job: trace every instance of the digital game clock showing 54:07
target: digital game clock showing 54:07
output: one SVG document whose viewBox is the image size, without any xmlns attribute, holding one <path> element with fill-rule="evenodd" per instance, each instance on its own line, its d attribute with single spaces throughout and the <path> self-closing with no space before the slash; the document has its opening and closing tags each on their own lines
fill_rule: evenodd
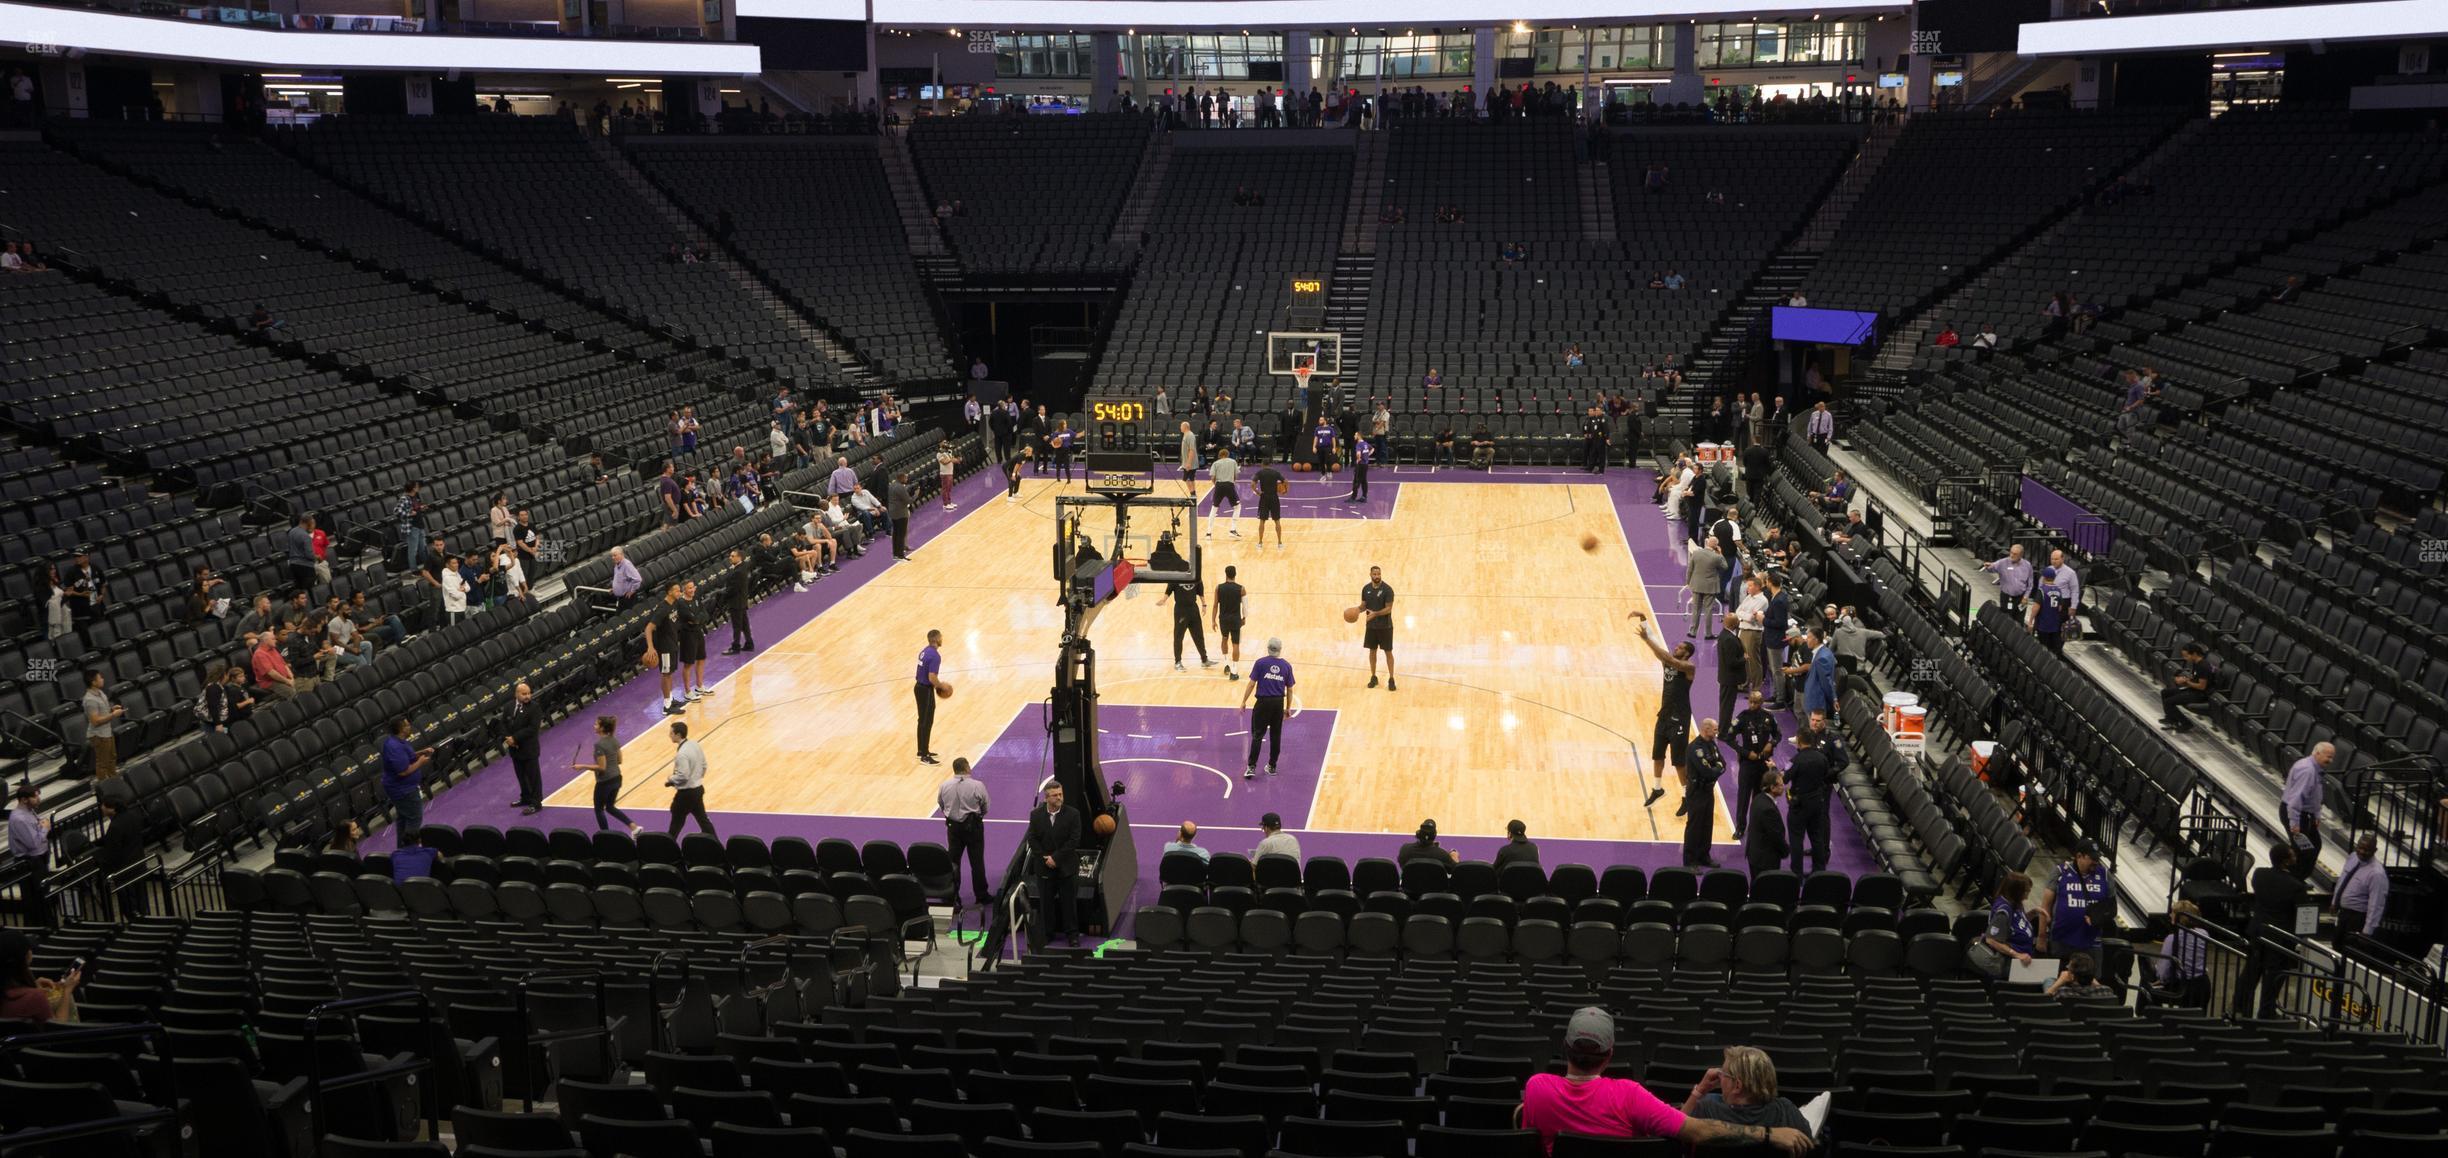
<svg viewBox="0 0 2448 1158">
<path fill-rule="evenodd" d="M 1115 423 L 1120 424 L 1134 424 L 1147 421 L 1153 415 L 1149 399 L 1138 397 L 1110 396 L 1091 396 L 1084 399 L 1084 409 L 1091 424 Z"/>
</svg>

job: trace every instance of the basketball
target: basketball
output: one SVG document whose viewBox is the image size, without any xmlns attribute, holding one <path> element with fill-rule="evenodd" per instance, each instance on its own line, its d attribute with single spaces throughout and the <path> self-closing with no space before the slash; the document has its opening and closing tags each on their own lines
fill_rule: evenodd
<svg viewBox="0 0 2448 1158">
<path fill-rule="evenodd" d="M 939 699 L 947 699 L 951 697 L 954 689 L 950 684 L 938 676 L 934 684 L 936 694 Z"/>
<path fill-rule="evenodd" d="M 1117 827 L 1116 822 L 1111 814 L 1099 814 L 1092 822 L 1091 827 L 1095 834 L 1101 837 L 1113 835 Z"/>
<path fill-rule="evenodd" d="M 1580 547 L 1586 553 L 1593 553 L 1597 551 L 1599 544 L 1599 538 L 1593 533 L 1585 532 L 1580 540 Z"/>
<path fill-rule="evenodd" d="M 1362 607 L 1348 607 L 1343 612 L 1343 617 L 1346 624 L 1357 622 L 1362 612 Z"/>
</svg>

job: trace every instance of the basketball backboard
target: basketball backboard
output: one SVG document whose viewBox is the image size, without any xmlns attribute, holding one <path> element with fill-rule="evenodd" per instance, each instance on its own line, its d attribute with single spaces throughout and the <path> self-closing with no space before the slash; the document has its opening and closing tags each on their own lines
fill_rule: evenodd
<svg viewBox="0 0 2448 1158">
<path fill-rule="evenodd" d="M 1273 376 L 1294 377 L 1304 367 L 1312 371 L 1315 380 L 1321 383 L 1335 381 L 1342 373 L 1340 333 L 1301 331 L 1270 331 L 1267 335 L 1267 372 Z"/>
</svg>

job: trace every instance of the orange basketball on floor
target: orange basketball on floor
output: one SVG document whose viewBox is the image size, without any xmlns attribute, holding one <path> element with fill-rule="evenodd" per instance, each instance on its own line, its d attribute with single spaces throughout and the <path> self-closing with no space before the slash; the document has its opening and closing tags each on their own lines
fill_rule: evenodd
<svg viewBox="0 0 2448 1158">
<path fill-rule="evenodd" d="M 1095 834 L 1101 837 L 1110 836 L 1115 832 L 1117 825 L 1112 815 L 1108 814 L 1099 814 L 1093 821 L 1091 826 Z"/>
<path fill-rule="evenodd" d="M 1362 608 L 1358 607 L 1347 607 L 1343 613 L 1343 617 L 1346 623 L 1353 623 L 1358 621 L 1362 612 Z"/>
<path fill-rule="evenodd" d="M 953 694 L 953 687 L 938 675 L 934 684 L 936 694 L 941 699 L 949 699 Z"/>
<path fill-rule="evenodd" d="M 1594 553 L 1599 547 L 1599 538 L 1593 533 L 1585 532 L 1580 541 L 1581 549 L 1585 552 Z"/>
</svg>

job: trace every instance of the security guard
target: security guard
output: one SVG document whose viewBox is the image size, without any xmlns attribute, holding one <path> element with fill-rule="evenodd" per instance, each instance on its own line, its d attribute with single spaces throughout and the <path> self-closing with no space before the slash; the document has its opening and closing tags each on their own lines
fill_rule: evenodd
<svg viewBox="0 0 2448 1158">
<path fill-rule="evenodd" d="M 1751 801 L 1783 736 L 1775 715 L 1766 708 L 1764 696 L 1755 690 L 1745 697 L 1747 707 L 1736 719 L 1733 726 L 1733 738 L 1738 754 L 1736 818 L 1748 818 Z"/>
<path fill-rule="evenodd" d="M 1682 865 L 1693 868 L 1717 868 L 1709 855 L 1717 794 L 1717 785 L 1725 770 L 1723 753 L 1717 742 L 1718 724 L 1713 718 L 1699 721 L 1696 736 L 1690 745 L 1684 768 L 1685 794 L 1680 812 L 1685 818 Z"/>
<path fill-rule="evenodd" d="M 1609 422 L 1598 405 L 1592 405 L 1584 418 L 1582 432 L 1584 440 L 1582 469 L 1592 474 L 1603 474 L 1606 470 L 1610 437 Z"/>
</svg>

